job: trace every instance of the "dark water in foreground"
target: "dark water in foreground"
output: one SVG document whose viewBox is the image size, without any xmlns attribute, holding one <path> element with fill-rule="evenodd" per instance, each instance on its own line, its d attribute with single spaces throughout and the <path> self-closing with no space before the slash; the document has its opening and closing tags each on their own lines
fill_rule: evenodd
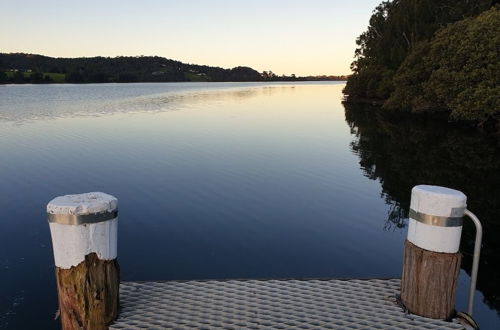
<svg viewBox="0 0 500 330">
<path fill-rule="evenodd" d="M 61 194 L 103 191 L 119 198 L 119 257 L 123 280 L 203 279 L 212 278 L 351 277 L 399 277 L 406 229 L 410 189 L 415 184 L 439 184 L 462 190 L 469 198 L 469 206 L 484 222 L 485 236 L 476 302 L 475 315 L 483 329 L 500 329 L 500 260 L 499 227 L 500 160 L 498 145 L 473 132 L 445 127 L 421 120 L 393 119 L 375 115 L 371 109 L 345 107 L 340 103 L 342 83 L 292 84 L 208 83 L 167 84 L 0 86 L 0 328 L 51 329 L 59 325 L 52 320 L 57 307 L 50 236 L 45 217 L 45 205 L 52 198 Z M 462 246 L 465 257 L 459 285 L 458 309 L 465 310 L 474 230 L 466 225 Z"/>
</svg>

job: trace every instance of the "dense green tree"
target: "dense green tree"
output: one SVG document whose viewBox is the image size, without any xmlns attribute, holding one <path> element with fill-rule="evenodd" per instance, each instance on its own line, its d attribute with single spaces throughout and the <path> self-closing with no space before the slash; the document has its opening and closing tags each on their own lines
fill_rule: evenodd
<svg viewBox="0 0 500 330">
<path fill-rule="evenodd" d="M 473 120 L 482 123 L 489 121 L 499 122 L 500 118 L 500 63 L 499 59 L 500 31 L 500 10 L 495 7 L 475 17 L 462 20 L 439 30 L 431 40 L 422 42 L 414 47 L 394 77 L 395 91 L 387 101 L 384 107 L 394 109 L 403 108 L 414 112 L 427 111 L 445 111 L 450 113 L 450 120 Z"/>
<path fill-rule="evenodd" d="M 23 72 L 19 71 L 15 71 L 12 77 L 12 82 L 17 83 L 22 83 L 26 82 L 26 80 L 24 76 Z"/>
<path fill-rule="evenodd" d="M 277 77 L 276 74 L 275 74 L 271 71 L 263 71 L 261 75 L 262 76 L 264 80 L 273 80 Z"/>
<path fill-rule="evenodd" d="M 66 77 L 66 81 L 70 83 L 82 83 L 84 82 L 84 78 L 82 74 L 78 71 L 72 71 L 74 72 L 70 72 Z"/>
<path fill-rule="evenodd" d="M 235 81 L 257 81 L 262 80 L 262 77 L 259 72 L 253 69 L 252 68 L 239 66 L 232 69 L 231 68 L 230 75 L 230 80 Z"/>
<path fill-rule="evenodd" d="M 29 77 L 29 81 L 32 83 L 40 83 L 44 82 L 44 78 L 42 73 L 38 72 L 32 72 Z"/>
<path fill-rule="evenodd" d="M 53 82 L 53 79 L 48 75 L 44 75 L 43 78 L 43 82 L 45 83 L 49 83 Z"/>
<path fill-rule="evenodd" d="M 492 1 L 488 0 L 443 0 L 439 1 L 427 0 L 396 0 L 382 2 L 375 10 L 369 22 L 368 29 L 357 38 L 356 42 L 358 46 L 355 52 L 355 60 L 352 64 L 353 75 L 349 78 L 344 91 L 352 99 L 375 99 L 384 100 L 388 98 L 394 89 L 395 85 L 393 78 L 397 70 L 408 54 L 420 41 L 429 40 L 437 30 L 449 24 L 477 14 L 491 7 Z"/>
<path fill-rule="evenodd" d="M 105 83 L 110 81 L 110 77 L 105 73 L 101 72 L 97 72 L 92 74 L 87 78 L 86 82 L 91 83 Z"/>
<path fill-rule="evenodd" d="M 118 75 L 118 82 L 137 82 L 139 79 L 137 75 L 133 73 L 127 72 L 123 72 Z"/>
</svg>

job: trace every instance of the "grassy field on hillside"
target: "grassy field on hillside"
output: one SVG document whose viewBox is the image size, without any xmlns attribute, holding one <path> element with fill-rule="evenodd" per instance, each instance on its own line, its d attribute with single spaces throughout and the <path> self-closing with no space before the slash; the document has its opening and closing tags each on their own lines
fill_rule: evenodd
<svg viewBox="0 0 500 330">
<path fill-rule="evenodd" d="M 66 74 L 62 73 L 57 73 L 45 72 L 44 71 L 43 76 L 49 76 L 52 81 L 50 82 L 59 83 L 65 83 Z M 16 72 L 9 71 L 5 73 L 8 79 L 9 79 L 13 77 L 15 73 Z M 24 77 L 29 79 L 33 72 L 23 72 Z"/>
</svg>

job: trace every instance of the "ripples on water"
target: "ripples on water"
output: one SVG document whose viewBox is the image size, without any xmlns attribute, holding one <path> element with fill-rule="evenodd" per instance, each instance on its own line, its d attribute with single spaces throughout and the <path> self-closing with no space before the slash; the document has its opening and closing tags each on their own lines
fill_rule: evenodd
<svg viewBox="0 0 500 330">
<path fill-rule="evenodd" d="M 346 124 L 346 113 L 340 102 L 343 83 L 266 84 L 254 83 L 183 83 L 179 84 L 159 84 L 0 86 L 0 226 L 0 240 L 4 247 L 0 252 L 0 328 L 33 327 L 52 328 L 57 325 L 51 319 L 57 307 L 50 237 L 44 211 L 47 201 L 58 195 L 91 191 L 102 191 L 118 196 L 120 205 L 119 256 L 123 280 L 298 277 L 399 277 L 405 233 L 404 201 L 388 197 L 388 188 L 379 184 L 380 175 L 367 175 L 370 165 L 365 161 L 368 150 L 356 148 L 356 140 L 370 138 L 370 134 L 352 135 L 358 125 L 351 117 Z M 478 317 L 498 323 L 497 316 L 478 300 Z M 460 303 L 463 310 L 466 274 L 462 273 Z M 400 226 L 387 220 L 398 219 Z"/>
<path fill-rule="evenodd" d="M 2 98 L 0 105 L 0 120 L 21 123 L 33 120 L 39 120 L 69 117 L 96 116 L 115 113 L 158 112 L 182 110 L 183 106 L 192 107 L 204 102 L 251 97 L 266 89 L 284 88 L 277 86 L 264 86 L 258 83 L 240 83 L 236 84 L 228 83 L 177 83 L 173 84 L 145 83 L 143 84 L 99 84 L 77 85 L 0 85 L 0 94 Z"/>
</svg>

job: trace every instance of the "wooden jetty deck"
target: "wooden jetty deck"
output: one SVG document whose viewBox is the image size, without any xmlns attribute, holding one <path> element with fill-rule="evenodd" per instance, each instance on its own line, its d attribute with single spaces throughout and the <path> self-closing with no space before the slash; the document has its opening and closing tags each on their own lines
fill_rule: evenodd
<svg viewBox="0 0 500 330">
<path fill-rule="evenodd" d="M 397 298 L 400 291 L 400 279 L 372 279 L 362 280 L 318 279 L 304 280 L 288 279 L 286 280 L 221 280 L 187 281 L 131 282 L 121 282 L 120 287 L 120 302 L 121 308 L 117 319 L 109 329 L 467 329 L 458 323 L 425 318 L 407 313 L 398 302 Z"/>
</svg>

